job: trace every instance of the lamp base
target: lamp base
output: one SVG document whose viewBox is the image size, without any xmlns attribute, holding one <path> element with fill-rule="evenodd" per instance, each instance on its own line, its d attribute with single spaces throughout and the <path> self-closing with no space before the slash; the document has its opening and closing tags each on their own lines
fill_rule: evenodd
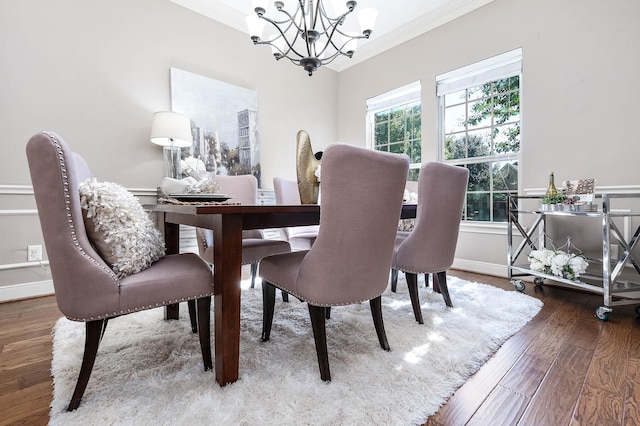
<svg viewBox="0 0 640 426">
<path fill-rule="evenodd" d="M 180 170 L 181 148 L 173 146 L 164 146 L 163 149 L 164 175 L 171 178 L 178 179 L 180 178 Z"/>
</svg>

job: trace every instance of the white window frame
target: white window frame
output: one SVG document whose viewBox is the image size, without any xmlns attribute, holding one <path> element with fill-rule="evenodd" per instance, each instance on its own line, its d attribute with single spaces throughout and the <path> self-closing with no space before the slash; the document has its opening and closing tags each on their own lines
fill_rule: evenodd
<svg viewBox="0 0 640 426">
<path fill-rule="evenodd" d="M 375 113 L 416 102 L 421 102 L 421 85 L 420 81 L 416 81 L 368 99 L 366 102 L 367 107 L 366 120 L 366 146 L 370 149 L 375 149 L 374 144 Z M 410 169 L 419 169 L 421 163 L 410 163 Z"/>
<path fill-rule="evenodd" d="M 437 155 L 438 161 L 450 164 L 461 164 L 466 163 L 466 159 L 454 160 L 444 160 L 444 153 L 445 140 L 444 117 L 445 110 L 444 99 L 445 95 L 494 81 L 516 76 L 522 77 L 522 47 L 508 52 L 486 59 L 452 71 L 436 76 L 436 93 L 439 105 L 438 112 L 438 150 Z M 518 194 L 520 191 L 522 171 L 521 169 L 522 137 L 521 133 L 520 138 L 520 149 L 518 153 L 495 155 L 483 157 L 484 162 L 490 163 L 496 161 L 517 161 L 519 177 L 518 182 Z M 506 227 L 506 222 L 464 220 L 462 224 L 470 224 L 482 227 Z"/>
</svg>

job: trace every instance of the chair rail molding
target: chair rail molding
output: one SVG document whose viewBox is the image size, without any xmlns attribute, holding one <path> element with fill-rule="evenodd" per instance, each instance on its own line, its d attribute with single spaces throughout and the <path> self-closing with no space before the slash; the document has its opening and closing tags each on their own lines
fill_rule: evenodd
<svg viewBox="0 0 640 426">
<path fill-rule="evenodd" d="M 600 186 L 596 185 L 595 190 L 595 194 L 634 194 L 640 192 L 640 185 L 622 185 Z M 523 190 L 523 195 L 542 195 L 546 192 L 547 188 L 527 188 Z"/>
<path fill-rule="evenodd" d="M 3 209 L 1 210 L 0 211 L 0 216 L 11 216 L 32 215 L 37 215 L 37 209 Z"/>
<path fill-rule="evenodd" d="M 33 195 L 33 190 L 32 186 L 28 185 L 14 185 L 0 184 L 0 195 Z"/>
<path fill-rule="evenodd" d="M 0 184 L 0 195 L 33 195 L 33 187 L 30 185 L 18 185 Z M 127 188 L 127 190 L 137 196 L 149 196 L 156 197 L 158 192 L 156 188 Z"/>
</svg>

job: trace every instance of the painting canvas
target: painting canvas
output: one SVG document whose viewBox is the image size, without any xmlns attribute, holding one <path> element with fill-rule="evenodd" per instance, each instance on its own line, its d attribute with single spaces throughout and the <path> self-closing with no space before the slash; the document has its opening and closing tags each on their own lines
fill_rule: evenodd
<svg viewBox="0 0 640 426">
<path fill-rule="evenodd" d="M 212 173 L 228 175 L 253 174 L 260 181 L 259 145 L 257 119 L 257 93 L 251 90 L 175 68 L 171 68 L 171 97 L 172 111 L 183 114 L 190 118 L 193 138 L 193 145 L 182 152 L 183 176 L 189 170 L 194 178 L 203 176 L 202 170 Z"/>
</svg>

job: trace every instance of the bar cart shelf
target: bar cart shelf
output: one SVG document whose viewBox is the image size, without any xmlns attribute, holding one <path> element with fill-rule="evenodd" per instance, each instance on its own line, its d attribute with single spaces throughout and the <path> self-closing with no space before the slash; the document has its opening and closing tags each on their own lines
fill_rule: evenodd
<svg viewBox="0 0 640 426">
<path fill-rule="evenodd" d="M 640 217 L 640 211 L 628 210 L 612 210 L 611 203 L 613 199 L 632 198 L 640 202 L 640 194 L 599 194 L 595 197 L 602 199 L 602 206 L 593 211 L 577 211 L 573 210 L 545 211 L 539 208 L 527 209 L 520 207 L 525 203 L 531 205 L 537 202 L 525 200 L 541 200 L 540 196 L 523 196 L 513 195 L 509 197 L 509 207 L 507 240 L 508 246 L 508 278 L 518 291 L 524 291 L 526 287 L 523 277 L 532 277 L 535 285 L 540 286 L 548 279 L 572 287 L 603 295 L 603 305 L 596 308 L 595 314 L 598 319 L 606 321 L 615 306 L 637 304 L 634 311 L 640 316 L 640 265 L 634 257 L 633 253 L 640 236 L 640 225 L 636 226 L 630 238 L 626 237 L 615 222 L 622 220 Z M 531 269 L 527 257 L 528 251 L 547 247 L 550 242 L 546 232 L 547 220 L 553 217 L 566 217 L 573 221 L 583 218 L 596 218 L 602 223 L 602 248 L 601 257 L 588 259 L 590 265 L 601 265 L 597 272 L 583 273 L 578 279 L 569 279 Z M 619 246 L 619 255 L 614 260 L 610 248 L 612 243 Z M 514 231 L 518 237 L 523 239 L 514 248 Z M 526 216 L 533 222 L 526 227 L 522 222 Z"/>
</svg>

